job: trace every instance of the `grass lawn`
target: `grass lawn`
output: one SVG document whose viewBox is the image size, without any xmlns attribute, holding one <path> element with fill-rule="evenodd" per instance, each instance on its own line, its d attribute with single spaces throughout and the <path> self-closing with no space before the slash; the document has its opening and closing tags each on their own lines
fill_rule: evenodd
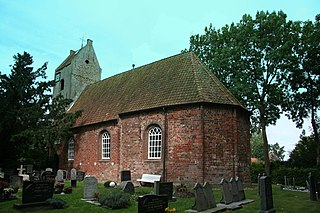
<svg viewBox="0 0 320 213">
<path fill-rule="evenodd" d="M 136 187 L 136 194 L 132 199 L 132 203 L 130 207 L 126 209 L 112 210 L 99 207 L 81 200 L 83 192 L 83 182 L 77 182 L 77 188 L 73 189 L 72 194 L 58 195 L 54 195 L 54 197 L 64 199 L 69 205 L 66 209 L 62 209 L 43 211 L 35 211 L 38 212 L 62 212 L 69 213 L 74 212 L 79 213 L 83 212 L 90 213 L 109 212 L 120 213 L 133 213 L 137 212 L 137 202 L 135 202 L 136 197 L 143 194 L 149 193 L 154 189 L 149 187 Z M 277 212 L 290 213 L 298 213 L 302 212 L 311 213 L 316 213 L 320 212 L 320 201 L 309 201 L 309 194 L 304 192 L 298 192 L 282 191 L 278 186 L 273 186 L 273 196 L 274 206 Z M 256 188 L 245 190 L 246 198 L 255 200 L 255 202 L 245 205 L 244 205 L 242 209 L 236 210 L 236 212 L 258 212 L 260 207 L 260 203 Z M 177 202 L 170 202 L 169 206 L 177 209 L 177 213 L 181 213 L 190 208 L 194 203 L 194 198 L 177 198 Z M 18 200 L 7 201 L 0 203 L 0 213 L 15 212 L 23 212 L 13 209 L 13 204 L 17 203 L 21 203 L 21 188 L 18 193 Z M 217 203 L 221 198 L 221 193 L 219 189 L 214 189 L 215 197 Z M 99 186 L 99 191 L 100 193 L 106 190 L 101 183 Z M 66 182 L 66 187 L 70 186 L 70 182 Z"/>
</svg>

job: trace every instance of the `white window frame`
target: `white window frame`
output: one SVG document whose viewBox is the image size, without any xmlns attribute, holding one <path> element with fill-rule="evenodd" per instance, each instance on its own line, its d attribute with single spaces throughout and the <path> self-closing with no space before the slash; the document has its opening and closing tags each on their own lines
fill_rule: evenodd
<svg viewBox="0 0 320 213">
<path fill-rule="evenodd" d="M 68 160 L 74 160 L 75 148 L 75 143 L 73 139 L 70 139 L 68 143 Z"/>
<path fill-rule="evenodd" d="M 111 138 L 108 132 L 104 132 L 102 135 L 101 142 L 101 156 L 103 160 L 107 160 L 110 159 L 111 147 L 110 148 Z"/>
<path fill-rule="evenodd" d="M 153 126 L 155 127 L 151 127 L 148 132 L 148 159 L 161 159 L 162 151 L 162 129 L 157 126 Z"/>
</svg>

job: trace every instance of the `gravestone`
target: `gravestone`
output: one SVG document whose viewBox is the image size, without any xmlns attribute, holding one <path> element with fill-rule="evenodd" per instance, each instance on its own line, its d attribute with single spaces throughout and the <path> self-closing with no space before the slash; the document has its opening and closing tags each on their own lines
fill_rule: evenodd
<svg viewBox="0 0 320 213">
<path fill-rule="evenodd" d="M 72 168 L 70 172 L 71 186 L 72 188 L 76 188 L 77 182 L 77 170 L 74 168 Z"/>
<path fill-rule="evenodd" d="M 138 197 L 138 213 L 164 213 L 166 208 L 168 207 L 168 197 L 165 195 L 144 195 Z"/>
<path fill-rule="evenodd" d="M 5 175 L 5 173 L 1 171 L 0 172 L 0 178 L 4 179 Z"/>
<path fill-rule="evenodd" d="M 155 181 L 154 184 L 154 190 L 156 195 L 166 195 L 168 196 L 168 200 L 171 201 L 176 201 L 176 199 L 177 198 L 173 197 L 173 182 L 165 182 Z"/>
<path fill-rule="evenodd" d="M 43 171 L 40 176 L 41 177 L 41 181 L 53 182 L 54 184 L 55 180 L 55 176 L 53 172 L 51 171 Z"/>
<path fill-rule="evenodd" d="M 237 176 L 235 180 L 238 188 L 239 200 L 240 201 L 245 200 L 246 198 L 243 185 L 241 179 L 238 177 Z"/>
<path fill-rule="evenodd" d="M 53 172 L 53 169 L 51 168 L 46 168 L 45 171 L 48 171 Z"/>
<path fill-rule="evenodd" d="M 84 180 L 84 190 L 83 199 L 86 199 L 91 200 L 95 198 L 98 192 L 98 184 L 97 179 L 93 176 L 86 176 Z"/>
<path fill-rule="evenodd" d="M 20 168 L 17 168 L 18 172 L 18 175 L 22 175 L 26 169 L 22 167 L 24 166 L 22 165 L 20 165 Z"/>
<path fill-rule="evenodd" d="M 221 190 L 222 196 L 221 200 L 220 202 L 225 204 L 229 204 L 232 203 L 232 194 L 230 189 L 230 185 L 229 182 L 224 179 L 222 179 L 220 183 Z"/>
<path fill-rule="evenodd" d="M 23 178 L 20 176 L 16 175 L 12 175 L 11 177 L 10 175 L 10 185 L 14 188 L 20 188 L 20 186 L 21 186 L 23 182 Z"/>
<path fill-rule="evenodd" d="M 202 211 L 207 210 L 209 208 L 208 204 L 208 200 L 207 202 L 205 194 L 203 188 L 203 187 L 200 183 L 196 183 L 194 188 L 195 196 L 195 203 L 192 208 L 193 210 Z"/>
<path fill-rule="evenodd" d="M 209 209 L 217 207 L 215 200 L 214 194 L 213 193 L 212 186 L 209 184 L 211 183 L 205 182 L 204 187 L 203 185 L 203 189 L 208 205 L 208 207 Z"/>
<path fill-rule="evenodd" d="M 33 171 L 30 177 L 32 181 L 41 181 L 41 172 L 39 171 Z"/>
<path fill-rule="evenodd" d="M 121 183 L 123 181 L 131 181 L 131 171 L 129 170 L 124 170 L 120 172 L 120 179 Z"/>
<path fill-rule="evenodd" d="M 130 181 L 125 181 L 125 182 L 124 186 L 122 190 L 125 192 L 133 195 L 135 191 L 133 183 Z"/>
<path fill-rule="evenodd" d="M 239 197 L 238 187 L 236 182 L 234 178 L 232 177 L 230 180 L 231 191 L 232 195 L 232 202 L 238 202 L 240 200 Z"/>
<path fill-rule="evenodd" d="M 275 213 L 276 211 L 273 206 L 273 202 L 272 187 L 271 178 L 267 176 L 264 176 L 260 177 L 260 213 Z"/>
<path fill-rule="evenodd" d="M 40 181 L 36 182 L 28 181 L 24 181 L 23 183 L 22 196 L 22 204 L 15 204 L 14 207 L 17 208 L 22 208 L 35 205 L 46 204 L 46 200 L 53 197 L 54 185 L 54 183 L 50 182 L 45 182 Z"/>
<path fill-rule="evenodd" d="M 316 188 L 316 184 L 315 179 L 311 172 L 310 171 L 308 178 L 309 185 L 310 199 L 312 201 L 317 201 Z"/>
<path fill-rule="evenodd" d="M 27 164 L 29 165 L 25 165 L 26 169 L 26 173 L 30 175 L 31 173 L 32 175 L 33 169 L 33 165 L 31 164 Z"/>
<path fill-rule="evenodd" d="M 56 178 L 58 182 L 64 182 L 64 178 L 63 171 L 59 169 L 57 172 L 57 174 Z"/>
<path fill-rule="evenodd" d="M 85 172 L 79 171 L 77 171 L 77 176 L 76 180 L 79 181 L 83 181 L 85 176 Z"/>
</svg>

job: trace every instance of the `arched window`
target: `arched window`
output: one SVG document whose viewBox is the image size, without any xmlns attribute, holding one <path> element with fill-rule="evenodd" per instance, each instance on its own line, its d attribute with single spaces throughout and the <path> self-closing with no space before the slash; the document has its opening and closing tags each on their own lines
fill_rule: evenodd
<svg viewBox="0 0 320 213">
<path fill-rule="evenodd" d="M 158 127 L 152 127 L 149 129 L 148 136 L 148 159 L 161 159 L 162 141 L 162 132 L 160 128 Z"/>
<path fill-rule="evenodd" d="M 74 140 L 72 139 L 70 139 L 68 143 L 68 160 L 74 160 L 74 156 L 75 148 Z"/>
<path fill-rule="evenodd" d="M 103 133 L 102 138 L 102 153 L 101 151 L 102 155 L 102 159 L 110 159 L 110 140 L 111 140 L 110 136 L 108 132 L 104 132 L 106 133 Z"/>
</svg>

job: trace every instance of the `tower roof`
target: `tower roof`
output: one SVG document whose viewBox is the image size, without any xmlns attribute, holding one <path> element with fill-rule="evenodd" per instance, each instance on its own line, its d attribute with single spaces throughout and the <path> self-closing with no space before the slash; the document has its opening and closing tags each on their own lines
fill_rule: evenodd
<svg viewBox="0 0 320 213">
<path fill-rule="evenodd" d="M 74 112 L 82 109 L 82 116 L 76 122 L 75 126 L 79 126 L 97 123 L 110 120 L 117 119 L 120 114 L 162 107 L 194 103 L 208 103 L 238 106 L 244 108 L 241 104 L 221 82 L 217 78 L 213 73 L 204 66 L 193 52 L 188 52 L 169 57 L 116 75 L 105 79 L 89 86 L 85 89 L 69 111 Z"/>
</svg>

